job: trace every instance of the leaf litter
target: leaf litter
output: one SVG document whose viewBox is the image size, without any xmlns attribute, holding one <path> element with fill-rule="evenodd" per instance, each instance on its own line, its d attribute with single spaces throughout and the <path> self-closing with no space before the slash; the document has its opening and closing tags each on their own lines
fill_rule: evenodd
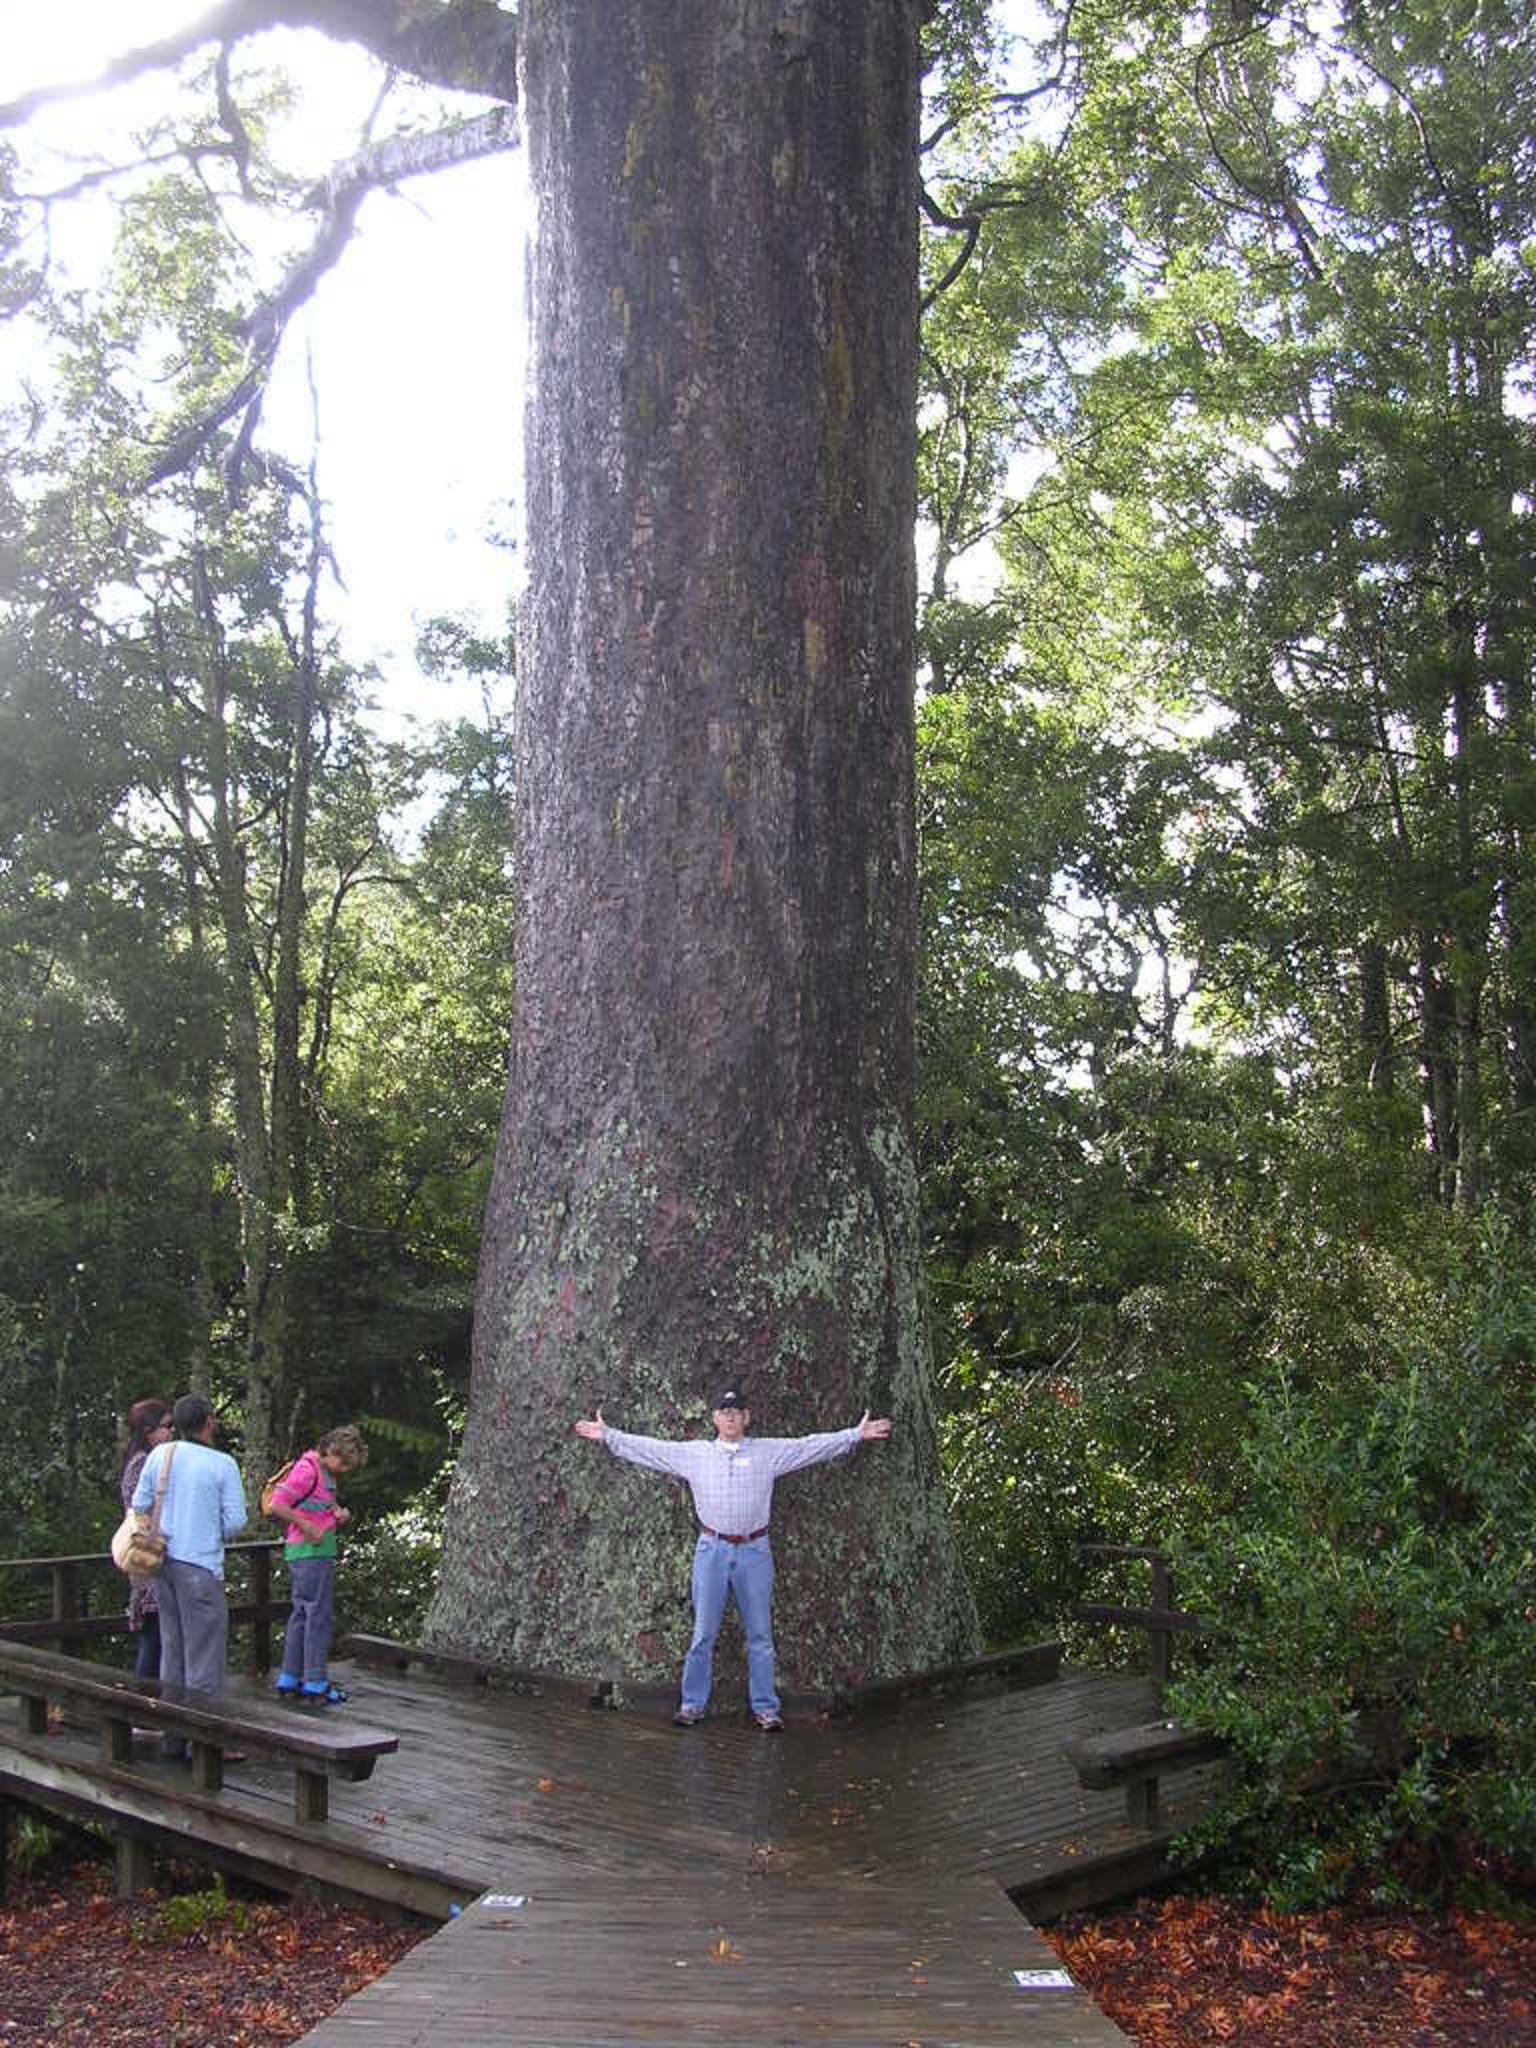
<svg viewBox="0 0 1536 2048">
<path fill-rule="evenodd" d="M 1042 1930 L 1072 1974 L 1140 2048 L 1208 2048 L 1230 2042 L 1249 2048 L 1536 2048 L 1536 1921 L 1481 1912 L 1423 1913 L 1350 1909 L 1287 1914 L 1229 1899 L 1182 1896 L 1110 1913 L 1072 1915 Z"/>
<path fill-rule="evenodd" d="M 13 1884 L 0 1913 L 0 2048 L 286 2048 L 414 1946 L 431 1928 L 384 1923 L 364 1911 L 305 1899 L 279 1901 L 211 1892 L 208 1872 L 181 1873 L 183 1887 L 117 1899 L 110 1869 L 90 1861 L 46 1868 Z"/>
</svg>

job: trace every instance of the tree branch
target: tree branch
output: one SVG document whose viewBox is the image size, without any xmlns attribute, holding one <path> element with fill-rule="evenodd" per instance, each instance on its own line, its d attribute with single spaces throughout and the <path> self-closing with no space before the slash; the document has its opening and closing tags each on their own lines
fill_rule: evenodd
<svg viewBox="0 0 1536 2048">
<path fill-rule="evenodd" d="M 277 28 L 313 28 L 337 41 L 353 43 L 423 83 L 446 89 L 477 93 L 516 105 L 517 18 L 490 0 L 220 0 L 201 17 L 171 35 L 120 54 L 92 78 L 38 87 L 0 106 L 0 129 L 18 126 L 43 107 L 100 92 L 153 71 L 169 68 L 208 43 L 228 45 Z"/>
<path fill-rule="evenodd" d="M 321 227 L 309 249 L 296 261 L 278 287 L 248 315 L 243 326 L 254 350 L 277 338 L 295 310 L 311 295 L 319 280 L 340 256 L 353 230 L 362 200 L 374 189 L 388 189 L 405 180 L 518 147 L 520 136 L 515 112 L 502 106 L 426 134 L 398 134 L 370 146 L 333 170 L 309 195 L 307 204 L 322 214 Z"/>
<path fill-rule="evenodd" d="M 516 112 L 502 105 L 424 135 L 396 135 L 370 146 L 331 172 L 309 196 L 308 203 L 322 215 L 316 237 L 275 288 L 244 318 L 247 358 L 237 381 L 181 428 L 152 459 L 145 480 L 156 484 L 190 466 L 222 426 L 241 411 L 250 413 L 240 439 L 237 461 L 244 461 L 261 396 L 288 322 L 341 255 L 352 235 L 363 200 L 375 189 L 391 189 L 399 182 L 513 148 L 519 140 Z"/>
</svg>

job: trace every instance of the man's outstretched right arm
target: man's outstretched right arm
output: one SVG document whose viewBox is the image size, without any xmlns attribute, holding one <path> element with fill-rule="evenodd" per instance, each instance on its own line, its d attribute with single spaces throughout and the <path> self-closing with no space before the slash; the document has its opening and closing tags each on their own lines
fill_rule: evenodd
<svg viewBox="0 0 1536 2048">
<path fill-rule="evenodd" d="M 645 1468 L 681 1477 L 688 1477 L 691 1445 L 625 1432 L 606 1425 L 599 1408 L 593 1420 L 579 1419 L 574 1426 L 577 1433 L 588 1440 L 602 1443 L 615 1456 Z"/>
</svg>

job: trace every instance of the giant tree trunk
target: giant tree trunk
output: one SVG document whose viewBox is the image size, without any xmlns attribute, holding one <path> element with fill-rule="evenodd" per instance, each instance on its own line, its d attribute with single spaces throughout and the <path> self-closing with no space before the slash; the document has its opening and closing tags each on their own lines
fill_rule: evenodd
<svg viewBox="0 0 1536 2048">
<path fill-rule="evenodd" d="M 522 924 L 510 1082 L 482 1253 L 470 1411 L 431 1633 L 436 1640 L 536 1664 L 650 1680 L 673 1672 L 687 1639 L 690 1512 L 672 1487 L 573 1437 L 578 1411 L 657 1435 L 701 1431 L 713 1382 L 746 1382 L 758 1433 L 788 1434 L 852 1423 L 866 1406 L 895 1414 L 894 1441 L 784 1483 L 775 1514 L 781 1677 L 792 1689 L 922 1667 L 971 1650 L 977 1629 L 945 1520 L 935 1453 L 914 1169 L 909 1144 L 914 927 L 913 736 L 916 7 L 913 0 L 532 0 L 524 7 L 525 105 L 536 208 L 527 529 L 518 733 Z"/>
</svg>

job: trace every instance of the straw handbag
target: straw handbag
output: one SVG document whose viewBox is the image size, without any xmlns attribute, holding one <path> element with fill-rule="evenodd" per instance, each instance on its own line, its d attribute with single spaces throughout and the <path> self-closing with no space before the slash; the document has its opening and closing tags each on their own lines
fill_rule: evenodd
<svg viewBox="0 0 1536 2048">
<path fill-rule="evenodd" d="M 176 1446 L 173 1442 L 169 1447 L 157 1484 L 152 1508 L 147 1515 L 141 1510 L 129 1509 L 111 1540 L 110 1549 L 113 1562 L 123 1571 L 134 1576 L 149 1576 L 159 1572 L 165 1556 L 165 1541 L 160 1528 L 165 1493 Z"/>
</svg>

